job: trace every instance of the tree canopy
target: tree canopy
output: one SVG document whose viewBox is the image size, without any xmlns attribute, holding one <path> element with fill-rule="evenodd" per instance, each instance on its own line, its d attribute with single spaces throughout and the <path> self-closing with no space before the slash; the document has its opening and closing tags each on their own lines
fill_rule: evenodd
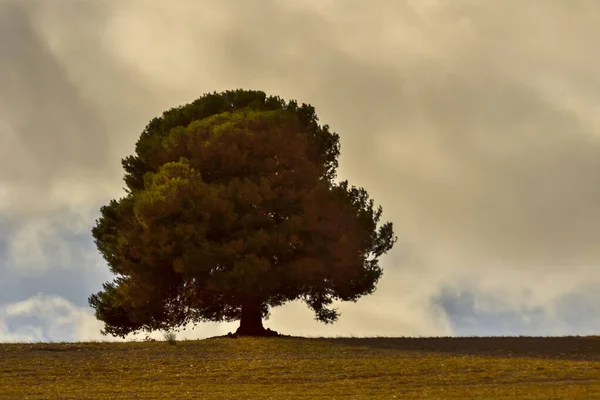
<svg viewBox="0 0 600 400">
<path fill-rule="evenodd" d="M 261 322 L 272 308 L 294 300 L 303 300 L 314 312 L 318 320 L 327 323 L 334 322 L 340 314 L 331 307 L 335 300 L 352 301 L 373 292 L 382 273 L 378 260 L 396 241 L 391 222 L 381 223 L 382 207 L 376 207 L 366 190 L 335 181 L 340 151 L 339 136 L 319 124 L 313 107 L 255 91 L 237 90 L 206 94 L 190 104 L 168 110 L 148 124 L 136 144 L 135 154 L 124 159 L 126 195 L 104 206 L 92 232 L 96 245 L 116 277 L 88 299 L 98 319 L 104 322 L 103 333 L 119 336 L 142 330 L 173 329 L 191 322 L 240 320 L 239 334 L 254 335 L 266 334 Z"/>
</svg>

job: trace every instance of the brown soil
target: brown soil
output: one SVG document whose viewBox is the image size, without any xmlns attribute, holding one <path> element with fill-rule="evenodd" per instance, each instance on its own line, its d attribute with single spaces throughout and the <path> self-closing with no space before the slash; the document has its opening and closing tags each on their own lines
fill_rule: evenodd
<svg viewBox="0 0 600 400">
<path fill-rule="evenodd" d="M 460 355 L 476 355 L 502 357 L 560 359 L 567 360 L 600 361 L 600 336 L 568 336 L 563 337 L 449 337 L 417 338 L 344 338 L 328 339 L 340 343 L 378 348 L 386 348 L 410 351 L 418 351 L 455 354 Z"/>
</svg>

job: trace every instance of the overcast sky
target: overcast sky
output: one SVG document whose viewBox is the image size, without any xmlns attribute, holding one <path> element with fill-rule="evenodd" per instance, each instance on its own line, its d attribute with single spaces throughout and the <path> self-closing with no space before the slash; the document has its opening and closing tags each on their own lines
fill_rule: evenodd
<svg viewBox="0 0 600 400">
<path fill-rule="evenodd" d="M 322 122 L 341 135 L 342 154 L 339 176 L 367 189 L 395 226 L 400 242 L 382 261 L 384 275 L 375 294 L 353 303 L 339 305 L 342 315 L 335 325 L 321 325 L 301 302 L 275 309 L 266 326 L 291 335 L 421 336 L 464 335 L 583 335 L 600 333 L 600 56 L 597 39 L 600 35 L 600 2 L 583 0 L 478 1 L 468 0 L 252 0 L 191 1 L 119 0 L 0 0 L 0 341 L 76 340 L 103 339 L 86 298 L 112 278 L 89 233 L 102 205 L 123 193 L 121 158 L 129 155 L 147 122 L 169 108 L 193 101 L 204 93 L 238 88 L 253 89 L 314 105 Z M 180 335 L 189 338 L 213 336 L 234 330 L 237 324 L 203 324 Z"/>
</svg>

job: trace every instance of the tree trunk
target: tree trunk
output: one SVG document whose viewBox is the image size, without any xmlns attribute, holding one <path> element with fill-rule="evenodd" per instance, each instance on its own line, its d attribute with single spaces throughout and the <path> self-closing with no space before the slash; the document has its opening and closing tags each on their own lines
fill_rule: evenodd
<svg viewBox="0 0 600 400">
<path fill-rule="evenodd" d="M 240 325 L 235 334 L 239 336 L 273 336 L 278 334 L 270 329 L 264 329 L 262 322 L 262 311 L 261 313 L 262 304 L 259 302 L 253 301 L 255 302 L 250 301 L 243 305 L 241 314 Z"/>
</svg>

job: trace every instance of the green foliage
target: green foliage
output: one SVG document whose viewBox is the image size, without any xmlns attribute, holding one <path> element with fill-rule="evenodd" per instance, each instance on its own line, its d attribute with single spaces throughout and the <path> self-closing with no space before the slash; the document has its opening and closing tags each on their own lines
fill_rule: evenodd
<svg viewBox="0 0 600 400">
<path fill-rule="evenodd" d="M 330 307 L 334 300 L 355 301 L 361 296 L 372 293 L 382 273 L 377 259 L 391 249 L 396 240 L 391 223 L 381 223 L 382 207 L 377 207 L 364 189 L 351 186 L 346 182 L 334 183 L 339 151 L 339 136 L 318 123 L 313 107 L 266 96 L 261 92 L 238 90 L 204 96 L 189 105 L 169 110 L 147 126 L 136 145 L 136 154 L 123 160 L 128 195 L 101 208 L 101 217 L 92 231 L 98 248 L 117 277 L 89 300 L 98 318 L 105 323 L 105 333 L 121 336 L 140 330 L 170 329 L 190 322 L 239 320 L 251 310 L 259 314 L 257 319 L 268 316 L 269 308 L 300 298 L 314 311 L 318 320 L 328 323 L 337 320 L 338 312 Z"/>
</svg>

